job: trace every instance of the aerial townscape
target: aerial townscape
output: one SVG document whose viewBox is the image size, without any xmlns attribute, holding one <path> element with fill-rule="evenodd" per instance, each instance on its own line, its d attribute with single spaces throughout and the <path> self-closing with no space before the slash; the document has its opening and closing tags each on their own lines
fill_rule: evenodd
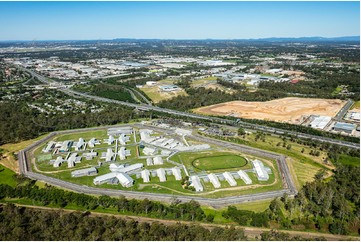
<svg viewBox="0 0 361 242">
<path fill-rule="evenodd" d="M 169 240 L 227 241 L 253 240 L 272 241 L 307 240 L 360 241 L 360 59 L 360 2 L 236 2 L 0 2 L 6 18 L 20 18 L 11 24 L 0 27 L 0 83 L 0 239 L 5 241 L 102 240 Z M 295 19 L 287 18 L 291 9 L 300 15 Z M 246 28 L 244 23 L 256 15 L 258 19 Z M 313 12 L 316 20 L 306 19 Z M 269 15 L 273 11 L 280 16 Z M 74 12 L 64 10 L 74 8 Z"/>
</svg>

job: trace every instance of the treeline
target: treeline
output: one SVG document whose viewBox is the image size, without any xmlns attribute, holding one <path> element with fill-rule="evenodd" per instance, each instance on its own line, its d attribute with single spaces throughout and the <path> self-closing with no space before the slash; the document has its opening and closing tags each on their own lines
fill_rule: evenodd
<svg viewBox="0 0 361 242">
<path fill-rule="evenodd" d="M 360 139 L 356 137 L 344 136 L 344 135 L 327 132 L 315 129 L 310 127 L 293 124 L 287 123 L 283 123 L 272 121 L 266 120 L 252 119 L 236 118 L 244 122 L 251 123 L 260 125 L 264 125 L 270 127 L 286 130 L 304 133 L 307 134 L 336 139 L 347 141 L 355 143 L 360 143 Z M 235 120 L 235 118 L 229 117 L 225 117 L 223 118 L 231 119 Z M 286 137 L 289 134 L 285 134 Z"/>
<path fill-rule="evenodd" d="M 359 167 L 350 166 L 346 166 L 339 164 L 334 174 L 330 180 L 326 182 L 324 179 L 325 172 L 321 171 L 316 174 L 313 182 L 306 183 L 293 200 L 285 194 L 283 197 L 274 199 L 267 210 L 262 213 L 256 213 L 235 208 L 231 206 L 222 215 L 233 220 L 241 225 L 262 226 L 268 227 L 268 224 L 276 224 L 281 228 L 285 229 L 310 230 L 317 230 L 321 232 L 327 232 L 344 235 L 353 234 L 359 234 L 360 218 L 360 174 Z"/>
<path fill-rule="evenodd" d="M 197 201 L 193 201 L 182 203 L 176 199 L 168 206 L 157 201 L 151 201 L 147 199 L 140 200 L 132 199 L 127 199 L 123 196 L 118 198 L 114 198 L 104 195 L 98 197 L 62 190 L 48 185 L 43 188 L 40 188 L 33 183 L 35 182 L 23 181 L 21 185 L 14 187 L 4 184 L 0 184 L 0 199 L 9 198 L 28 199 L 34 202 L 40 203 L 42 206 L 46 206 L 50 205 L 63 208 L 69 205 L 74 205 L 85 210 L 106 209 L 112 208 L 117 210 L 119 212 L 136 215 L 144 215 L 158 218 L 184 220 L 189 221 L 203 221 L 212 222 L 215 216 L 210 213 L 207 217 Z"/>
<path fill-rule="evenodd" d="M 165 100 L 159 103 L 158 106 L 166 108 L 174 109 L 184 111 L 195 108 L 231 101 L 237 100 L 246 101 L 268 101 L 273 99 L 282 98 L 288 95 L 284 93 L 279 91 L 269 91 L 259 90 L 255 92 L 239 91 L 231 94 L 218 89 L 207 89 L 203 87 L 198 88 L 186 88 L 185 90 L 189 96 L 178 96 L 168 100 Z"/>
<path fill-rule="evenodd" d="M 91 213 L 85 213 L 77 212 L 67 213 L 63 211 L 49 211 L 30 208 L 18 207 L 11 204 L 0 206 L 0 240 L 7 241 L 80 241 L 88 240 L 95 241 L 118 241 L 122 240 L 139 241 L 189 241 L 194 240 L 199 241 L 203 240 L 214 241 L 238 241 L 246 239 L 243 229 L 225 228 L 216 227 L 211 230 L 195 224 L 189 225 L 179 223 L 171 225 L 165 225 L 157 222 L 149 223 L 123 219 L 112 216 L 92 216 Z"/>
<path fill-rule="evenodd" d="M 30 108 L 25 102 L 0 102 L 0 144 L 11 143 L 33 138 L 37 137 L 41 134 L 58 130 L 81 128 L 98 126 L 103 125 L 113 125 L 122 122 L 128 122 L 133 119 L 144 117 L 143 113 L 136 113 L 132 110 L 128 108 L 119 106 L 108 106 L 101 111 L 97 112 L 76 113 L 69 111 L 64 114 L 61 112 L 48 114 L 42 113 L 35 109 Z"/>
</svg>

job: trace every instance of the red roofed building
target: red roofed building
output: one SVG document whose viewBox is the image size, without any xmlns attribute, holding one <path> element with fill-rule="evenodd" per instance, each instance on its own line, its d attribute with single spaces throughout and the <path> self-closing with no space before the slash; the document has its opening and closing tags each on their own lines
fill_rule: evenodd
<svg viewBox="0 0 361 242">
<path fill-rule="evenodd" d="M 292 82 L 290 83 L 294 84 L 298 83 L 300 80 L 296 79 L 294 79 L 290 81 Z"/>
</svg>

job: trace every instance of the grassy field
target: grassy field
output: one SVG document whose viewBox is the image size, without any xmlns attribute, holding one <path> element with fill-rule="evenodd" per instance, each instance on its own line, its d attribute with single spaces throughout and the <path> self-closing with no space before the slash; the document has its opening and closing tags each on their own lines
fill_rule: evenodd
<svg viewBox="0 0 361 242">
<path fill-rule="evenodd" d="M 194 167 L 200 170 L 215 170 L 233 168 L 240 168 L 246 165 L 248 161 L 244 158 L 240 156 L 234 155 L 218 155 L 220 156 L 200 157 L 192 161 L 193 168 Z"/>
<path fill-rule="evenodd" d="M 15 187 L 17 183 L 16 182 L 13 177 L 14 174 L 15 176 L 15 172 L 1 165 L 0 166 L 0 184 L 6 184 Z"/>
<path fill-rule="evenodd" d="M 339 156 L 339 162 L 345 165 L 360 166 L 360 158 L 358 157 L 353 157 L 343 154 Z"/>
<path fill-rule="evenodd" d="M 355 109 L 360 109 L 360 101 L 356 101 L 350 109 L 350 110 Z"/>
<path fill-rule="evenodd" d="M 151 99 L 153 103 L 158 103 L 164 100 L 170 99 L 174 97 L 182 95 L 187 96 L 188 94 L 183 90 L 181 90 L 173 92 L 160 92 L 159 90 L 159 86 L 164 85 L 169 85 L 174 83 L 174 81 L 165 79 L 167 80 L 161 80 L 157 82 L 157 85 L 153 86 L 146 86 L 146 85 L 141 88 L 140 89 Z"/>
</svg>

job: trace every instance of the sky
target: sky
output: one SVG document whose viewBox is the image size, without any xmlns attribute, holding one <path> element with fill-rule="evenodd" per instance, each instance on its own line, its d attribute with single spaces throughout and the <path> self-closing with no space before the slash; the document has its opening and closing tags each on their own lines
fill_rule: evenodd
<svg viewBox="0 0 361 242">
<path fill-rule="evenodd" d="M 122 38 L 167 39 L 238 39 L 280 37 L 301 37 L 320 36 L 325 37 L 356 36 L 360 35 L 360 2 L 353 2 L 0 2 L 0 40 L 92 40 Z"/>
</svg>

